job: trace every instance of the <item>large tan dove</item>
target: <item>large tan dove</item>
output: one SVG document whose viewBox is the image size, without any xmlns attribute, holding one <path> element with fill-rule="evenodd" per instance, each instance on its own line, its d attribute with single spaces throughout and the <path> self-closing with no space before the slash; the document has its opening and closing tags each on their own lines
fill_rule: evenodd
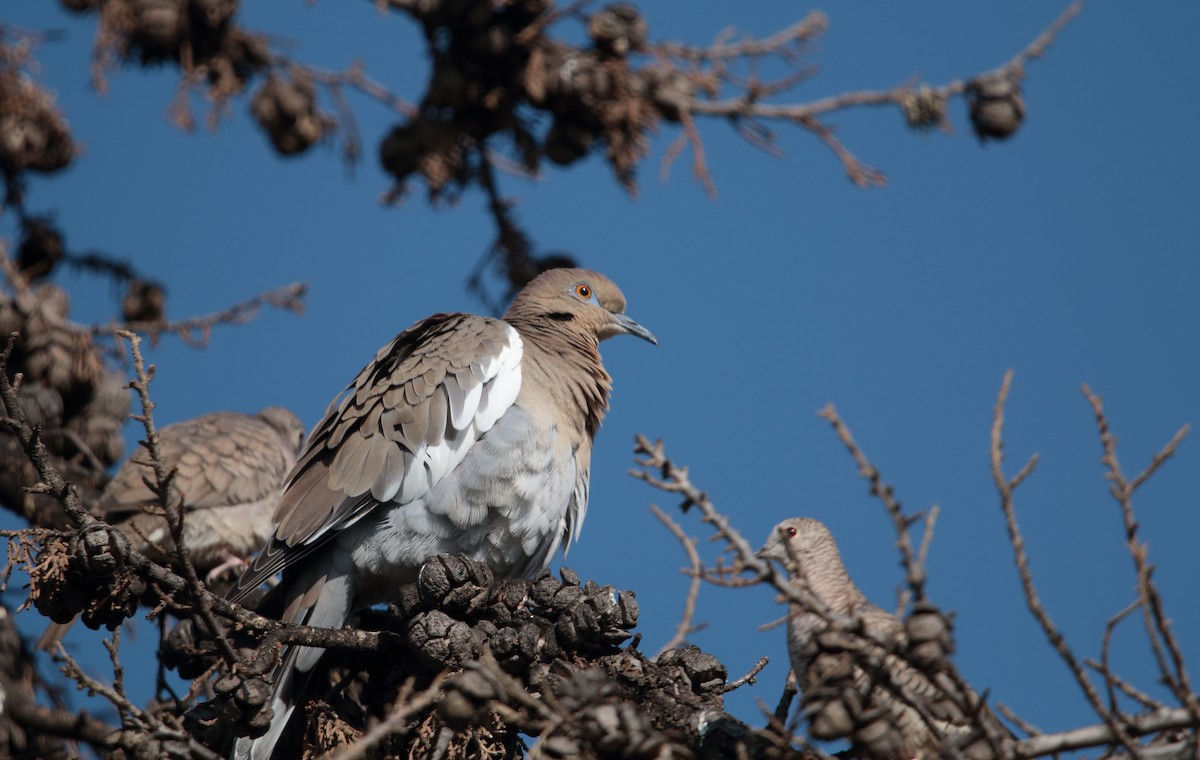
<svg viewBox="0 0 1200 760">
<path fill-rule="evenodd" d="M 283 407 L 267 407 L 254 415 L 232 412 L 218 412 L 171 424 L 159 431 L 159 448 L 166 467 L 176 469 L 175 485 L 181 496 L 184 512 L 183 539 L 196 570 L 211 584 L 229 568 L 243 566 L 273 532 L 272 518 L 285 476 L 296 462 L 306 429 L 296 415 Z M 158 498 L 146 483 L 155 477 L 146 452 L 140 447 L 120 468 L 101 494 L 97 508 L 99 516 L 127 535 L 134 549 L 160 562 L 171 562 L 174 544 Z M 38 648 L 53 649 L 71 623 L 50 625 L 38 642 Z"/>
<path fill-rule="evenodd" d="M 414 581 L 422 562 L 438 553 L 463 553 L 486 563 L 500 576 L 527 576 L 547 566 L 555 552 L 577 534 L 587 508 L 591 446 L 607 408 L 611 383 L 597 348 L 605 338 L 628 333 L 656 344 L 654 335 L 625 314 L 626 299 L 605 276 L 583 269 L 552 269 L 538 276 L 518 294 L 503 320 L 460 313 L 435 315 L 413 325 L 384 346 L 337 399 L 312 434 L 278 504 L 276 534 L 240 581 L 236 600 L 282 569 L 284 579 L 268 596 L 282 605 L 285 622 L 338 629 L 359 609 L 391 600 L 402 585 Z M 258 740 L 239 739 L 234 757 L 269 758 L 323 649 L 298 647 L 285 653 L 274 678 L 271 728 Z"/>
<path fill-rule="evenodd" d="M 950 745 L 967 760 L 990 760 L 996 757 L 993 744 L 980 726 L 986 725 L 996 742 L 1007 743 L 1011 736 L 974 692 L 964 693 L 944 668 L 926 673 L 902 657 L 908 640 L 904 625 L 893 615 L 869 602 L 849 577 L 833 537 L 825 525 L 811 518 L 793 518 L 776 525 L 759 556 L 778 561 L 788 569 L 792 581 L 816 602 L 808 606 L 792 602 L 788 617 L 788 646 L 792 668 L 802 695 L 802 708 L 809 722 L 810 736 L 820 740 L 850 738 L 856 755 L 897 760 L 938 757 Z"/>
</svg>

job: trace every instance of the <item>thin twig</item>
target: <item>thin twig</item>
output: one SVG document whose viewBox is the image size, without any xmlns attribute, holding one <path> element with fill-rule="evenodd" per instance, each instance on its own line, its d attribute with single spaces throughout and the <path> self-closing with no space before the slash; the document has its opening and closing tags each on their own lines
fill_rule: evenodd
<svg viewBox="0 0 1200 760">
<path fill-rule="evenodd" d="M 688 557 L 691 568 L 687 573 L 691 579 L 681 618 L 672 637 L 652 659 L 656 660 L 665 652 L 678 647 L 684 643 L 688 635 L 694 631 L 693 621 L 703 575 L 703 565 L 694 540 L 686 535 L 682 528 L 657 506 L 652 504 L 648 508 L 664 524 L 683 546 Z"/>
<path fill-rule="evenodd" d="M 955 79 L 937 86 L 908 82 L 888 90 L 864 90 L 847 92 L 807 103 L 791 104 L 765 103 L 762 99 L 764 92 L 773 89 L 756 84 L 745 88 L 735 96 L 720 100 L 697 96 L 689 97 L 678 107 L 687 114 L 719 116 L 735 119 L 749 118 L 790 122 L 811 132 L 829 147 L 841 162 L 849 178 L 859 186 L 884 185 L 886 180 L 885 174 L 861 162 L 819 118 L 825 114 L 865 106 L 902 106 L 918 87 L 943 102 L 966 93 L 974 79 L 993 77 L 1022 78 L 1026 63 L 1042 56 L 1057 37 L 1083 8 L 1083 0 L 1075 0 L 1028 45 L 999 67 L 969 79 Z M 658 46 L 660 54 L 711 65 L 710 76 L 719 81 L 731 81 L 724 61 L 732 57 L 750 57 L 775 54 L 786 60 L 799 56 L 799 51 L 788 48 L 785 43 L 806 41 L 810 36 L 795 36 L 804 27 L 806 35 L 816 36 L 824 32 L 824 15 L 814 13 L 803 22 L 764 41 L 749 41 L 735 45 L 715 45 L 706 49 Z"/>
<path fill-rule="evenodd" d="M 857 187 L 886 186 L 887 180 L 885 173 L 866 164 L 859 159 L 836 137 L 834 130 L 813 116 L 806 116 L 796 119 L 797 124 L 806 128 L 826 144 L 842 164 L 847 175 Z"/>
<path fill-rule="evenodd" d="M 1122 620 L 1137 610 L 1140 604 L 1139 600 L 1131 604 L 1108 620 L 1105 626 L 1105 630 L 1102 638 L 1100 663 L 1094 665 L 1091 659 L 1085 660 L 1085 664 L 1090 665 L 1104 677 L 1106 689 L 1109 701 L 1109 709 L 1115 714 L 1120 714 L 1116 694 L 1116 676 L 1112 672 L 1110 666 L 1110 656 L 1112 636 L 1116 626 Z"/>
<path fill-rule="evenodd" d="M 8 362 L 19 334 L 14 332 L 8 336 L 4 347 L 0 352 L 0 394 L 7 414 L 0 419 L 0 423 L 15 434 L 27 456 L 33 464 L 39 475 L 39 483 L 30 488 L 30 492 L 45 493 L 60 502 L 70 518 L 81 527 L 88 527 L 100 523 L 82 505 L 77 486 L 65 480 L 53 465 L 50 455 L 41 437 L 40 428 L 30 425 L 18 400 L 15 381 L 10 381 L 8 374 Z"/>
<path fill-rule="evenodd" d="M 494 314 L 500 314 L 504 303 L 492 301 L 484 287 L 483 276 L 488 264 L 500 264 L 510 285 L 508 298 L 525 284 L 518 275 L 523 271 L 536 271 L 531 260 L 532 245 L 527 235 L 515 220 L 511 211 L 511 203 L 502 197 L 493 169 L 493 165 L 487 158 L 487 149 L 481 147 L 477 178 L 487 198 L 487 206 L 496 227 L 496 236 L 490 247 L 468 279 L 468 289 L 483 301 Z"/>
<path fill-rule="evenodd" d="M 758 674 L 769 662 L 769 658 L 763 655 L 751 669 L 749 672 L 734 681 L 727 684 L 723 687 L 722 693 L 729 693 L 746 684 L 753 684 L 757 682 L 756 678 Z"/>
<path fill-rule="evenodd" d="M 1188 424 L 1181 427 L 1164 447 L 1155 454 L 1150 464 L 1130 482 L 1124 473 L 1116 453 L 1116 437 L 1112 434 L 1103 406 L 1102 399 L 1085 384 L 1081 389 L 1091 407 L 1096 420 L 1103 451 L 1102 461 L 1107 469 L 1106 478 L 1111 482 L 1110 491 L 1120 508 L 1125 530 L 1126 545 L 1134 563 L 1139 596 L 1147 637 L 1164 681 L 1183 706 L 1189 710 L 1200 724 L 1200 701 L 1193 692 L 1180 646 L 1165 611 L 1161 596 L 1152 578 L 1153 569 L 1148 560 L 1148 546 L 1139 540 L 1139 528 L 1132 501 L 1133 493 L 1169 459 L 1173 456 L 1189 429 Z M 1164 645 L 1171 659 L 1170 665 L 1163 651 Z"/>
<path fill-rule="evenodd" d="M 1074 0 L 1035 40 L 1018 53 L 1003 66 L 1000 70 L 1023 68 L 1024 64 L 1032 60 L 1042 57 L 1058 36 L 1074 19 L 1084 8 L 1084 0 Z"/>
<path fill-rule="evenodd" d="M 113 689 L 118 693 L 125 697 L 124 678 L 124 668 L 121 663 L 119 656 L 121 636 L 121 629 L 118 627 L 112 631 L 112 638 L 103 640 L 103 644 L 109 656 L 113 672 Z"/>
<path fill-rule="evenodd" d="M 751 57 L 761 57 L 776 54 L 797 42 L 806 42 L 823 35 L 828 27 L 828 17 L 820 11 L 811 11 L 808 15 L 790 26 L 763 39 L 747 39 L 736 43 L 724 44 L 717 44 L 707 47 L 690 46 L 671 43 L 661 43 L 655 46 L 655 51 L 665 56 L 696 63 Z"/>
<path fill-rule="evenodd" d="M 757 102 L 744 96 L 718 101 L 695 98 L 686 106 L 691 113 L 726 116 L 753 116 L 760 119 L 792 121 L 796 123 L 835 111 L 864 106 L 899 105 L 914 88 L 912 82 L 889 90 L 864 90 L 848 92 L 803 104 L 773 104 Z M 1074 0 L 1037 38 L 1002 65 L 981 75 L 986 77 L 1020 72 L 1028 61 L 1041 57 L 1060 32 L 1079 14 L 1083 7 L 1083 0 Z M 931 92 L 945 99 L 963 94 L 969 86 L 969 80 L 957 79 L 938 86 L 930 86 Z"/>
<path fill-rule="evenodd" d="M 442 673 L 433 678 L 429 686 L 420 692 L 414 693 L 414 679 L 410 678 L 399 688 L 394 707 L 384 720 L 376 724 L 365 734 L 350 745 L 321 755 L 318 760 L 331 760 L 335 755 L 340 760 L 356 760 L 363 757 L 379 742 L 392 735 L 403 735 L 410 730 L 408 724 L 414 716 L 425 711 L 437 701 L 446 675 Z"/>
<path fill-rule="evenodd" d="M 817 414 L 830 423 L 841 441 L 858 465 L 859 473 L 869 484 L 869 493 L 880 500 L 892 521 L 898 538 L 897 545 L 901 555 L 901 562 L 906 574 L 906 582 L 916 602 L 924 601 L 926 576 L 924 558 L 927 551 L 924 541 L 920 554 L 914 555 L 910 526 L 919 516 L 909 516 L 905 514 L 901 505 L 895 497 L 893 487 L 883 481 L 881 473 L 870 461 L 854 439 L 850 430 L 841 418 L 833 404 L 829 404 Z M 927 529 L 933 525 L 927 518 Z"/>
<path fill-rule="evenodd" d="M 823 751 L 798 732 L 800 718 L 803 711 L 798 711 L 790 721 L 787 720 L 790 704 L 797 692 L 794 679 L 789 672 L 789 678 L 783 695 L 774 712 L 769 711 L 761 699 L 755 702 L 767 722 L 767 728 L 759 735 L 769 741 L 774 748 L 781 751 L 783 757 L 817 758 L 815 760 L 833 760 L 844 753 L 834 756 Z M 744 751 L 739 753 L 737 760 L 754 760 Z M 792 745 L 798 745 L 801 751 L 797 753 Z"/>
<path fill-rule="evenodd" d="M 1039 456 L 1034 454 L 1024 467 L 1011 480 L 1003 474 L 1003 427 L 1005 406 L 1014 374 L 1010 368 L 1005 374 L 994 410 L 990 449 L 991 466 L 994 483 L 998 491 L 1009 537 L 1027 605 L 1051 645 L 1065 662 L 1092 708 L 1104 722 L 1110 734 L 1135 758 L 1140 758 L 1138 747 L 1113 714 L 1105 708 L 1098 693 L 1060 631 L 1055 625 L 1039 599 L 1030 569 L 1022 535 L 1017 522 L 1013 500 L 1013 492 L 1032 472 Z"/>
<path fill-rule="evenodd" d="M 142 333 L 154 338 L 163 334 L 176 334 L 187 344 L 197 347 L 208 345 L 213 327 L 225 324 L 245 324 L 257 317 L 264 305 L 300 314 L 304 312 L 304 299 L 307 293 L 307 284 L 295 283 L 264 292 L 247 300 L 220 311 L 175 322 L 162 323 L 148 322 L 100 325 L 78 328 L 94 335 L 120 335 L 124 333 Z"/>
<path fill-rule="evenodd" d="M 64 663 L 63 668 L 64 673 L 74 680 L 82 687 L 101 696 L 116 708 L 121 715 L 123 724 L 130 724 L 157 738 L 168 739 L 186 744 L 193 757 L 205 760 L 220 760 L 219 756 L 199 743 L 185 732 L 175 729 L 158 719 L 155 715 L 140 708 L 132 702 L 120 691 L 88 675 L 63 647 L 60 642 L 57 646 L 56 657 Z"/>
<path fill-rule="evenodd" d="M 149 387 L 153 374 L 153 365 L 147 370 L 140 348 L 141 338 L 128 330 L 117 330 L 117 336 L 128 341 L 133 359 L 135 378 L 129 385 L 137 392 L 141 406 L 141 414 L 133 416 L 142 422 L 147 437 L 143 444 L 149 453 L 155 481 L 149 484 L 160 502 L 172 537 L 172 552 L 190 588 L 201 618 L 213 633 L 223 656 L 230 665 L 238 662 L 240 658 L 226 637 L 222 626 L 218 623 L 191 558 L 190 550 L 184 539 L 185 510 L 181 494 L 174 486 L 175 468 L 168 470 L 160 445 L 160 440 L 153 416 L 155 405 L 149 394 Z"/>
<path fill-rule="evenodd" d="M 638 465 L 644 468 L 660 470 L 661 478 L 655 477 L 645 470 L 629 470 L 630 475 L 661 490 L 683 496 L 684 500 L 680 506 L 684 512 L 694 506 L 700 511 L 702 521 L 712 526 L 716 531 L 715 537 L 727 541 L 734 553 L 734 567 L 729 573 L 734 576 L 741 572 L 751 572 L 758 576 L 767 571 L 767 564 L 755 557 L 756 551 L 750 544 L 730 523 L 727 517 L 717 511 L 707 495 L 694 486 L 689 479 L 687 468 L 676 466 L 666 458 L 662 440 L 653 443 L 640 433 L 636 438 L 635 454 L 642 455 L 642 459 L 636 460 Z"/>
<path fill-rule="evenodd" d="M 1004 717 L 1015 725 L 1023 732 L 1029 736 L 1037 736 L 1043 734 L 1044 732 L 1018 715 L 1012 710 L 1002 703 L 995 703 L 996 708 Z"/>
<path fill-rule="evenodd" d="M 1131 698 L 1150 710 L 1162 710 L 1169 709 L 1165 704 L 1143 692 L 1108 669 L 1103 664 L 1087 657 L 1085 664 L 1095 670 L 1114 685 L 1118 689 Z"/>
<path fill-rule="evenodd" d="M 562 18 L 578 13 L 589 4 L 590 0 L 576 0 L 560 8 L 550 6 L 517 36 L 517 41 L 522 44 L 530 42 L 539 35 L 549 26 Z"/>
<path fill-rule="evenodd" d="M 921 543 L 918 550 L 916 561 L 916 566 L 921 569 L 922 577 L 924 574 L 924 570 L 927 566 L 928 555 L 932 544 L 936 522 L 940 512 L 939 505 L 935 504 L 930 507 L 925 516 L 922 534 Z"/>
<path fill-rule="evenodd" d="M 773 714 L 774 718 L 781 724 L 785 724 L 791 709 L 791 705 L 797 695 L 799 690 L 794 671 L 789 667 L 784 689 L 781 695 Z"/>
<path fill-rule="evenodd" d="M 692 146 L 693 156 L 693 175 L 705 188 L 710 200 L 718 200 L 717 189 L 707 165 L 706 154 L 700 133 L 691 114 L 683 109 L 680 113 L 680 121 L 686 141 Z"/>
</svg>

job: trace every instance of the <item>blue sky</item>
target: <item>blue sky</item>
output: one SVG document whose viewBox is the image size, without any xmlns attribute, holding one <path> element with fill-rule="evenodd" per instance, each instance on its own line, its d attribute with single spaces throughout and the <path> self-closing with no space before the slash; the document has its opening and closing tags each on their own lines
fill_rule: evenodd
<svg viewBox="0 0 1200 760">
<path fill-rule="evenodd" d="M 817 410 L 833 401 L 907 508 L 942 507 L 930 561 L 930 597 L 957 615 L 958 662 L 971 682 L 1047 731 L 1097 722 L 1024 606 L 988 468 L 987 447 L 992 404 L 1006 368 L 1016 370 L 1006 430 L 1010 471 L 1036 451 L 1043 461 L 1016 498 L 1042 600 L 1080 655 L 1097 657 L 1105 620 L 1133 600 L 1134 579 L 1116 506 L 1107 495 L 1093 417 L 1078 388 L 1084 381 L 1104 396 L 1127 472 L 1140 470 L 1181 424 L 1200 422 L 1200 186 L 1199 5 L 1163 1 L 1136 7 L 1094 3 L 1028 71 L 1026 123 L 1013 141 L 982 146 L 971 136 L 961 101 L 950 107 L 955 134 L 913 134 L 893 109 L 865 109 L 829 118 L 851 150 L 889 176 L 887 188 L 854 188 L 828 150 L 808 134 L 777 125 L 783 158 L 757 152 L 717 120 L 700 125 L 719 200 L 691 179 L 688 152 L 660 182 L 659 163 L 675 132 L 664 128 L 640 172 L 640 196 L 627 198 L 598 157 L 533 183 L 502 176 L 502 188 L 542 250 L 567 249 L 623 286 L 632 315 L 658 334 L 660 348 L 621 338 L 603 346 L 617 389 L 593 459 L 591 509 L 569 563 L 585 577 L 638 591 L 646 649 L 654 652 L 675 628 L 686 587 L 683 552 L 645 507 L 675 503 L 627 476 L 634 433 L 665 438 L 669 453 L 755 543 L 783 517 L 809 514 L 832 527 L 853 576 L 875 602 L 892 607 L 901 577 L 889 522 Z M 238 101 L 217 132 L 182 133 L 167 123 L 176 72 L 114 71 L 104 98 L 90 90 L 87 73 L 93 24 L 40 2 L 8 5 L 6 22 L 66 34 L 38 50 L 44 73 L 86 151 L 69 172 L 31 183 L 30 208 L 56 209 L 70 248 L 111 251 L 168 285 L 171 317 L 211 312 L 276 285 L 305 280 L 312 288 L 305 317 L 267 313 L 247 327 L 219 329 L 205 351 L 168 339 L 152 352 L 160 424 L 212 411 L 287 404 L 311 426 L 337 392 L 394 333 L 433 311 L 481 309 L 463 283 L 494 235 L 480 194 L 468 193 L 457 206 L 431 210 L 417 192 L 398 210 L 378 203 L 389 183 L 375 164 L 373 146 L 395 119 L 377 104 L 351 97 L 368 145 L 367 159 L 349 176 L 332 144 L 294 161 L 276 159 Z M 852 89 L 890 87 L 914 77 L 940 82 L 997 66 L 1026 44 L 1061 10 L 1060 4 L 1026 2 L 986 5 L 940 1 L 916 5 L 848 3 L 828 7 L 831 27 L 815 59 L 821 71 L 792 94 L 807 101 Z M 298 58 L 335 70 L 361 59 L 370 75 L 415 100 L 427 65 L 411 21 L 377 14 L 372 3 L 247 6 L 242 22 L 290 41 Z M 1186 654 L 1200 655 L 1200 554 L 1193 549 L 1200 525 L 1193 483 L 1200 447 L 1190 439 L 1135 500 L 1160 586 Z M 773 659 L 757 685 L 730 695 L 730 709 L 753 721 L 758 698 L 774 706 L 787 671 L 783 632 L 755 630 L 781 614 L 768 592 L 703 589 L 694 642 L 724 660 L 736 678 L 764 653 Z M 644 2 L 652 37 L 703 44 L 729 25 L 761 36 L 795 21 L 809 8 L 786 2 L 731 4 Z M 1138 620 L 1118 628 L 1114 665 L 1140 687 L 1162 697 Z M 115 302 L 108 285 L 67 277 L 78 321 L 108 320 Z M 72 644 L 101 662 L 98 636 L 78 630 Z M 689 534 L 707 535 L 695 517 L 682 517 Z"/>
</svg>

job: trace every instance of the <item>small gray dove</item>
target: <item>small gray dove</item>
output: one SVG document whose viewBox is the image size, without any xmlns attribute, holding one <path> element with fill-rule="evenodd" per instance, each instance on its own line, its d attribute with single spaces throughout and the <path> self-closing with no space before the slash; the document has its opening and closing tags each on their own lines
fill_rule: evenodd
<svg viewBox="0 0 1200 760">
<path fill-rule="evenodd" d="M 413 325 L 384 346 L 334 402 L 314 431 L 289 478 L 275 515 L 277 528 L 272 539 L 237 584 L 236 601 L 281 570 L 284 578 L 259 607 L 280 604 L 285 622 L 338 629 L 358 610 L 392 600 L 401 586 L 414 581 L 422 562 L 439 553 L 464 554 L 487 564 L 498 576 L 527 577 L 547 566 L 555 552 L 577 536 L 587 508 L 591 445 L 608 407 L 611 379 L 600 361 L 599 342 L 626 333 L 657 344 L 654 335 L 625 314 L 626 301 L 620 290 L 603 275 L 583 269 L 549 269 L 530 282 L 518 295 L 502 320 L 462 313 L 437 314 Z M 271 725 L 264 737 L 239 739 L 233 756 L 262 760 L 272 755 L 323 649 L 293 646 L 285 651 L 274 676 Z"/>
<path fill-rule="evenodd" d="M 181 495 L 184 511 L 184 539 L 194 566 L 210 584 L 228 569 L 244 565 L 274 531 L 272 517 L 285 476 L 296 462 L 306 429 L 296 415 L 283 407 L 267 407 L 254 415 L 232 412 L 218 412 L 164 426 L 159 432 L 160 452 L 167 467 L 176 469 L 175 486 Z M 173 542 L 159 501 L 145 481 L 154 477 L 147 453 L 140 448 L 123 464 L 98 498 L 98 516 L 127 534 L 134 549 L 164 564 L 172 560 Z M 40 649 L 53 649 L 71 623 L 49 625 L 37 645 Z"/>
<path fill-rule="evenodd" d="M 802 695 L 802 708 L 809 721 L 811 737 L 823 740 L 850 738 L 857 755 L 898 760 L 936 757 L 950 744 L 967 760 L 992 760 L 997 755 L 978 723 L 985 721 L 993 736 L 1007 742 L 1012 736 L 973 692 L 964 695 L 947 672 L 926 673 L 878 644 L 891 645 L 891 651 L 903 653 L 908 640 L 904 625 L 893 615 L 869 602 L 849 577 L 832 534 L 822 522 L 809 518 L 792 518 L 776 526 L 758 556 L 778 561 L 788 569 L 792 581 L 812 595 L 818 604 L 807 606 L 792 602 L 788 617 L 788 647 L 792 668 Z M 852 626 L 839 631 L 819 608 Z"/>
</svg>

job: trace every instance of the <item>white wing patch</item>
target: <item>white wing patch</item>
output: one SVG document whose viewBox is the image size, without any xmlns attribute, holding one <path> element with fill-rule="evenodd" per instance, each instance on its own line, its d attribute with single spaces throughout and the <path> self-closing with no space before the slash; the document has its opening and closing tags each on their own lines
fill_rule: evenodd
<svg viewBox="0 0 1200 760">
<path fill-rule="evenodd" d="M 495 356 L 481 365 L 482 382 L 472 384 L 474 372 L 467 371 L 458 375 L 448 374 L 441 387 L 434 393 L 445 393 L 448 423 L 443 435 L 435 436 L 437 442 L 413 441 L 415 450 L 410 453 L 393 443 L 378 477 L 371 487 L 371 497 L 380 502 L 394 501 L 404 504 L 423 497 L 439 480 L 458 466 L 480 435 L 490 430 L 515 401 L 521 386 L 520 364 L 523 353 L 523 344 L 519 335 L 513 328 L 506 326 L 507 345 Z M 462 383 L 466 383 L 471 386 L 464 390 Z M 334 529 L 348 527 L 341 524 Z"/>
<path fill-rule="evenodd" d="M 492 382 L 481 385 L 482 391 L 474 421 L 477 432 L 481 434 L 489 431 L 509 407 L 515 402 L 521 386 L 520 362 L 523 351 L 519 335 L 510 327 L 515 343 L 515 350 L 507 349 L 498 357 L 494 365 L 489 365 L 487 369 L 491 371 Z"/>
<path fill-rule="evenodd" d="M 487 379 L 485 375 L 485 383 L 471 384 L 470 380 L 469 371 L 466 371 L 464 380 L 460 381 L 457 375 L 447 375 L 443 383 L 449 402 L 450 422 L 456 430 L 464 430 L 474 419 L 485 384 Z M 464 381 L 471 386 L 465 390 L 462 385 Z"/>
</svg>

